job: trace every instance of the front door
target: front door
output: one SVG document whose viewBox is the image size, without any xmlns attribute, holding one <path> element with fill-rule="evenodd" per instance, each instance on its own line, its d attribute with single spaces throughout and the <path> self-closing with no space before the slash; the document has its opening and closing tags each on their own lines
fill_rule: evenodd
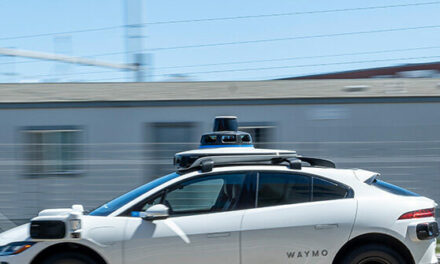
<svg viewBox="0 0 440 264">
<path fill-rule="evenodd" d="M 185 180 L 159 192 L 143 202 L 133 207 L 133 211 L 145 210 L 150 206 L 160 203 L 169 207 L 169 218 L 162 220 L 148 221 L 134 217 L 128 217 L 125 233 L 125 240 L 123 248 L 125 264 L 140 264 L 144 263 L 153 264 L 173 263 L 190 264 L 221 263 L 240 264 L 239 241 L 240 227 L 244 210 L 239 210 L 242 202 L 241 198 L 246 180 L 246 173 L 236 173 L 234 174 L 211 174 Z"/>
<path fill-rule="evenodd" d="M 243 219 L 242 232 L 242 264 L 293 263 L 298 264 L 312 263 L 316 264 L 325 263 L 331 263 L 338 249 L 348 240 L 354 221 L 356 209 L 356 201 L 350 197 L 350 190 L 345 187 L 324 179 L 307 175 L 275 172 L 262 172 L 258 176 L 257 208 L 246 211 Z"/>
</svg>

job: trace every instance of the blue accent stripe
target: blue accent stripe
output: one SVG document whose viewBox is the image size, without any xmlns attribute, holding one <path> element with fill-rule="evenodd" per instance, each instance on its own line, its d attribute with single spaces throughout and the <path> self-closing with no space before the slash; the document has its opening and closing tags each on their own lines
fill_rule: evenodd
<svg viewBox="0 0 440 264">
<path fill-rule="evenodd" d="M 138 211 L 132 211 L 131 214 L 132 217 L 140 217 L 140 212 Z"/>
<path fill-rule="evenodd" d="M 198 148 L 202 149 L 207 148 L 216 148 L 233 147 L 255 147 L 252 145 L 202 145 Z"/>
</svg>

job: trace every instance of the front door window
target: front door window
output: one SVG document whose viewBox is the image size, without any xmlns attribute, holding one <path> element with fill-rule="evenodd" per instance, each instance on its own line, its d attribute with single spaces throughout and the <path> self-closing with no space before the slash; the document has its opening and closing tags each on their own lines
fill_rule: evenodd
<svg viewBox="0 0 440 264">
<path fill-rule="evenodd" d="M 242 203 L 247 200 L 248 194 L 245 187 L 246 173 L 234 173 L 228 174 L 209 175 L 184 181 L 168 188 L 142 202 L 135 206 L 123 215 L 131 215 L 131 211 L 144 211 L 153 205 L 160 203 L 166 205 L 169 209 L 170 216 L 178 216 L 200 214 L 227 211 L 238 209 L 242 209 Z"/>
</svg>

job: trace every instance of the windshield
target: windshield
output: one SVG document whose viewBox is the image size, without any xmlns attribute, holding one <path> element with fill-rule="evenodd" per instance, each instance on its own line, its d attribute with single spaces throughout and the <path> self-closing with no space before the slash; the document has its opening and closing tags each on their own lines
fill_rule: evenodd
<svg viewBox="0 0 440 264">
<path fill-rule="evenodd" d="M 96 216 L 107 216 L 136 198 L 158 186 L 162 184 L 179 176 L 177 173 L 173 173 L 154 180 L 135 189 L 118 197 L 90 212 L 89 215 Z"/>
</svg>

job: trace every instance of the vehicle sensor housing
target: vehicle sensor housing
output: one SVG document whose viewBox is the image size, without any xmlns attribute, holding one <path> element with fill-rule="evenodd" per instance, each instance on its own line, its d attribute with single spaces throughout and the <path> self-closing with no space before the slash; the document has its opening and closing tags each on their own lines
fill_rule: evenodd
<svg viewBox="0 0 440 264">
<path fill-rule="evenodd" d="M 238 131 L 238 124 L 237 117 L 233 116 L 221 116 L 215 118 L 213 132 L 202 135 L 200 144 L 200 148 L 205 148 L 228 147 L 253 147 L 252 138 L 250 134 L 245 132 Z"/>
</svg>

